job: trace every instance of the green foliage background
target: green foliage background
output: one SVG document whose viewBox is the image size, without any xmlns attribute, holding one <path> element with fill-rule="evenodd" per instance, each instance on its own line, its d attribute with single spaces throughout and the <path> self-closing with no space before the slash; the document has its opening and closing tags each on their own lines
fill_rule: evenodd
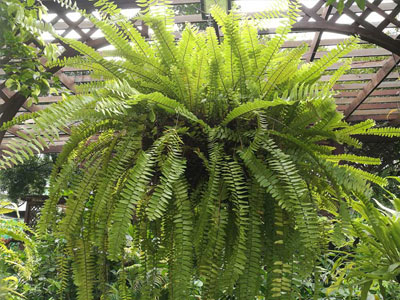
<svg viewBox="0 0 400 300">
<path fill-rule="evenodd" d="M 38 30 L 34 30 L 28 26 L 37 20 L 42 20 L 42 16 L 46 12 L 46 8 L 39 2 L 31 0 L 4 0 L 0 2 L 0 61 L 1 68 L 6 73 L 2 76 L 6 81 L 6 87 L 14 91 L 17 91 L 27 98 L 31 98 L 30 102 L 37 101 L 39 96 L 57 92 L 56 90 L 58 79 L 48 72 L 40 62 L 41 57 L 51 58 L 57 55 L 57 47 L 51 44 L 46 45 L 42 39 L 42 31 Z M 54 82 L 51 87 L 50 81 Z"/>
<path fill-rule="evenodd" d="M 38 156 L 33 156 L 23 164 L 18 165 L 12 168 L 0 171 L 0 190 L 7 192 L 7 198 L 17 204 L 24 196 L 31 195 L 41 195 L 45 194 L 47 184 L 53 165 L 55 159 L 54 156 L 48 155 L 42 155 Z"/>
</svg>

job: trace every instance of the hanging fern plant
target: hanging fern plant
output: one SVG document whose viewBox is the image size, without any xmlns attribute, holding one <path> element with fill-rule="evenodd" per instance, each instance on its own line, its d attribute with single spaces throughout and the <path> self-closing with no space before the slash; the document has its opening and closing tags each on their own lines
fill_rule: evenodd
<svg viewBox="0 0 400 300">
<path fill-rule="evenodd" d="M 172 10 L 167 6 L 155 9 L 162 1 L 141 1 L 142 13 L 136 17 L 152 29 L 152 42 L 146 41 L 130 21 L 125 19 L 113 5 L 105 1 L 98 1 L 101 18 L 96 18 L 71 5 L 98 27 L 115 50 L 100 53 L 78 41 L 56 36 L 61 40 L 80 52 L 81 56 L 59 61 L 55 64 L 91 70 L 92 77 L 103 80 L 80 85 L 78 94 L 70 96 L 42 111 L 20 117 L 5 125 L 1 130 L 31 118 L 35 124 L 3 155 L 1 166 L 6 167 L 24 160 L 57 139 L 59 130 L 72 125 L 71 136 L 59 156 L 51 177 L 50 194 L 42 213 L 39 232 L 51 230 L 67 239 L 67 251 L 73 258 L 73 272 L 80 300 L 94 299 L 94 294 L 106 294 L 105 275 L 110 261 L 123 262 L 123 250 L 127 243 L 127 233 L 132 223 L 133 245 L 142 258 L 142 286 L 141 299 L 152 299 L 151 275 L 161 265 L 168 265 L 168 299 L 190 299 L 194 283 L 201 282 L 201 299 L 219 299 L 230 296 L 239 299 L 253 299 L 259 294 L 263 271 L 267 271 L 265 299 L 293 299 L 299 281 L 313 272 L 316 259 L 324 248 L 326 235 L 317 213 L 324 210 L 337 214 L 338 207 L 346 208 L 353 192 L 370 196 L 370 182 L 385 184 L 385 180 L 341 162 L 377 164 L 379 159 L 349 155 L 333 155 L 332 142 L 361 148 L 361 143 L 351 136 L 361 134 L 399 136 L 400 131 L 392 128 L 373 129 L 373 120 L 349 126 L 337 110 L 331 89 L 335 81 L 349 66 L 345 65 L 326 83 L 318 81 L 325 69 L 356 47 L 356 38 L 349 38 L 319 60 L 308 64 L 301 60 L 307 49 L 306 45 L 289 51 L 280 49 L 298 15 L 297 3 L 290 0 L 287 19 L 267 43 L 257 37 L 259 19 L 245 19 L 237 12 L 226 13 L 218 7 L 212 8 L 212 15 L 222 30 L 223 38 L 220 42 L 213 27 L 201 32 L 187 25 L 178 42 L 174 39 Z M 65 188 L 72 190 L 67 200 L 65 215 L 59 223 L 55 219 L 57 202 Z M 259 14 L 260 18 L 280 14 Z M 71 1 L 59 1 L 66 6 Z"/>
</svg>

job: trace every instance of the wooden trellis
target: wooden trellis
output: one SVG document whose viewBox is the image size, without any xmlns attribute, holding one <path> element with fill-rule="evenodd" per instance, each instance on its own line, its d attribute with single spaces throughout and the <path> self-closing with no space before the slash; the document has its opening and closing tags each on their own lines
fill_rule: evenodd
<svg viewBox="0 0 400 300">
<path fill-rule="evenodd" d="M 312 8 L 301 4 L 301 16 L 293 28 L 293 32 L 316 32 L 311 40 L 295 41 L 287 41 L 283 47 L 290 48 L 306 43 L 310 45 L 310 50 L 303 58 L 308 61 L 320 58 L 324 53 L 320 48 L 334 46 L 344 39 L 323 39 L 324 32 L 332 32 L 347 35 L 359 35 L 363 44 L 369 43 L 376 46 L 369 48 L 353 50 L 348 56 L 356 58 L 352 64 L 352 72 L 342 76 L 335 86 L 338 110 L 343 111 L 345 118 L 349 121 L 359 121 L 371 118 L 377 121 L 391 121 L 400 119 L 399 109 L 400 105 L 400 84 L 397 66 L 400 60 L 400 0 L 387 1 L 377 0 L 366 2 L 366 8 L 363 12 L 355 5 L 355 1 L 348 1 L 342 15 L 338 13 L 335 6 L 327 6 L 325 0 L 314 1 Z M 49 13 L 57 15 L 50 22 L 62 36 L 67 36 L 73 33 L 80 40 L 97 49 L 109 45 L 103 37 L 96 38 L 97 29 L 89 21 L 82 17 L 75 19 L 71 18 L 68 10 L 51 0 L 42 1 L 48 7 Z M 40 103 L 28 107 L 26 103 L 27 99 L 18 93 L 14 93 L 5 88 L 4 82 L 0 82 L 0 124 L 11 120 L 14 116 L 31 111 L 37 111 L 61 98 L 57 96 L 40 97 Z M 58 76 L 62 84 L 73 93 L 75 84 L 90 81 L 91 77 L 80 70 L 65 68 L 54 68 L 49 71 Z M 196 14 L 175 16 L 176 24 L 211 22 L 202 16 L 200 8 Z M 16 132 L 24 129 L 25 125 L 12 127 L 6 132 L 0 132 L 0 150 L 6 149 L 10 139 L 16 138 Z M 59 152 L 63 144 L 68 138 L 68 129 L 60 134 L 60 141 L 46 150 L 48 152 Z M 115 1 L 122 9 L 139 8 L 133 0 L 119 0 Z M 196 5 L 199 9 L 201 0 L 172 0 L 173 5 Z M 77 1 L 79 6 L 89 11 L 93 11 L 93 1 Z M 67 57 L 77 55 L 76 51 L 63 44 L 65 49 L 62 56 Z M 144 36 L 148 36 L 148 29 L 140 23 L 136 24 Z M 259 33 L 272 35 L 276 28 L 270 28 Z M 369 21 L 370 17 L 375 15 L 381 17 L 379 22 Z M 329 70 L 334 70 L 340 67 L 340 63 L 330 66 Z M 360 70 L 374 70 L 374 73 L 361 73 Z M 329 80 L 330 75 L 326 75 L 320 80 L 325 81 Z M 342 22 L 343 17 L 350 18 L 351 22 Z"/>
<path fill-rule="evenodd" d="M 32 227 L 36 225 L 39 220 L 40 215 L 40 211 L 48 197 L 49 196 L 43 195 L 28 195 L 21 199 L 21 200 L 26 202 L 26 208 L 24 218 L 24 222 L 28 225 Z M 58 208 L 62 210 L 65 206 L 66 200 L 64 197 L 61 197 L 58 203 Z"/>
<path fill-rule="evenodd" d="M 43 205 L 45 201 L 48 197 L 47 196 L 35 195 L 30 195 L 25 197 L 21 200 L 26 201 L 26 209 L 24 218 L 24 222 L 28 225 L 32 227 L 36 225 L 36 224 L 39 219 L 40 210 Z"/>
</svg>

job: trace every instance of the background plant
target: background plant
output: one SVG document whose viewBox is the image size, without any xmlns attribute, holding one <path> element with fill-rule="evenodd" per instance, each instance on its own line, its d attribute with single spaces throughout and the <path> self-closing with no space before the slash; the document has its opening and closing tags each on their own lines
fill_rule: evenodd
<svg viewBox="0 0 400 300">
<path fill-rule="evenodd" d="M 8 169 L 0 171 L 0 190 L 7 192 L 7 199 L 17 204 L 25 195 L 42 195 L 46 192 L 46 188 L 55 158 L 55 155 L 38 155 L 32 157 L 24 163 Z"/>
<path fill-rule="evenodd" d="M 46 8 L 42 5 L 40 1 L 28 0 L 3 0 L 0 4 L 0 26 L 1 30 L 0 41 L 0 65 L 5 74 L 1 76 L 6 80 L 5 85 L 11 90 L 20 92 L 24 96 L 32 100 L 38 101 L 39 95 L 46 95 L 57 92 L 57 78 L 47 71 L 40 61 L 43 56 L 49 59 L 56 57 L 58 51 L 56 46 L 52 44 L 45 44 L 42 38 L 43 31 L 31 28 L 26 25 L 42 19 L 42 17 L 46 12 Z"/>
<path fill-rule="evenodd" d="M 336 3 L 338 11 L 341 13 L 342 13 L 345 6 L 345 5 L 349 6 L 353 4 L 354 2 L 354 0 L 328 0 L 327 2 L 326 0 L 326 5 L 331 5 L 335 3 Z M 360 9 L 364 11 L 365 7 L 366 0 L 356 0 L 355 2 Z"/>
<path fill-rule="evenodd" d="M 1 200 L 0 205 L 0 295 L 2 299 L 9 300 L 19 298 L 24 298 L 23 292 L 19 292 L 18 289 L 22 286 L 24 282 L 30 279 L 34 266 L 34 257 L 36 249 L 36 245 L 26 232 L 31 232 L 29 228 L 23 223 L 12 220 L 5 219 L 3 215 L 12 211 L 13 211 L 13 208 L 9 208 L 13 203 Z M 22 247 L 23 251 L 19 248 Z"/>
<path fill-rule="evenodd" d="M 386 207 L 377 201 L 377 207 L 371 202 L 364 198 L 360 197 L 358 202 L 352 205 L 358 217 L 347 220 L 348 229 L 347 233 L 352 237 L 357 237 L 357 241 L 354 243 L 350 237 L 350 242 L 354 245 L 353 252 L 349 252 L 347 257 L 342 257 L 344 261 L 350 257 L 350 260 L 344 263 L 344 268 L 337 271 L 340 275 L 338 280 L 335 286 L 339 286 L 342 280 L 346 275 L 346 279 L 354 284 L 362 285 L 361 299 L 366 299 L 371 285 L 377 284 L 384 299 L 388 299 L 388 294 L 382 282 L 389 282 L 400 283 L 400 224 L 399 220 L 400 216 L 400 199 L 390 192 L 386 190 L 386 192 L 391 198 L 392 207 Z M 398 181 L 399 177 L 391 177 Z"/>
</svg>

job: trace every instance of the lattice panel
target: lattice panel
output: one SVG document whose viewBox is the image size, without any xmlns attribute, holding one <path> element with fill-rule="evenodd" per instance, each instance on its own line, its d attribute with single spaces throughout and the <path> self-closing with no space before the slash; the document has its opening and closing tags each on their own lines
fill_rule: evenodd
<svg viewBox="0 0 400 300">
<path fill-rule="evenodd" d="M 386 30 L 392 28 L 400 28 L 400 21 L 396 18 L 400 11 L 400 4 L 398 0 L 394 1 L 392 9 L 389 13 L 385 12 L 383 5 L 381 9 L 382 0 L 376 0 L 372 3 L 367 2 L 367 8 L 361 13 L 357 6 L 351 5 L 355 1 L 347 1 L 342 16 L 334 7 L 330 16 L 328 17 L 321 16 L 319 12 L 325 9 L 326 5 L 326 0 L 320 0 L 312 8 L 308 8 L 302 5 L 301 9 L 305 14 L 294 26 L 294 30 L 301 31 L 326 31 L 349 35 L 358 35 L 364 40 L 388 50 L 395 54 L 400 55 L 400 40 L 385 33 Z M 383 20 L 377 23 L 367 21 L 368 16 L 373 12 L 383 17 Z M 352 19 L 353 23 L 347 24 L 341 24 L 337 21 L 344 16 Z"/>
<path fill-rule="evenodd" d="M 22 200 L 26 201 L 26 209 L 25 214 L 24 221 L 28 226 L 33 227 L 36 225 L 39 219 L 40 215 L 40 210 L 44 204 L 45 200 L 49 197 L 45 196 L 27 196 Z"/>
</svg>

